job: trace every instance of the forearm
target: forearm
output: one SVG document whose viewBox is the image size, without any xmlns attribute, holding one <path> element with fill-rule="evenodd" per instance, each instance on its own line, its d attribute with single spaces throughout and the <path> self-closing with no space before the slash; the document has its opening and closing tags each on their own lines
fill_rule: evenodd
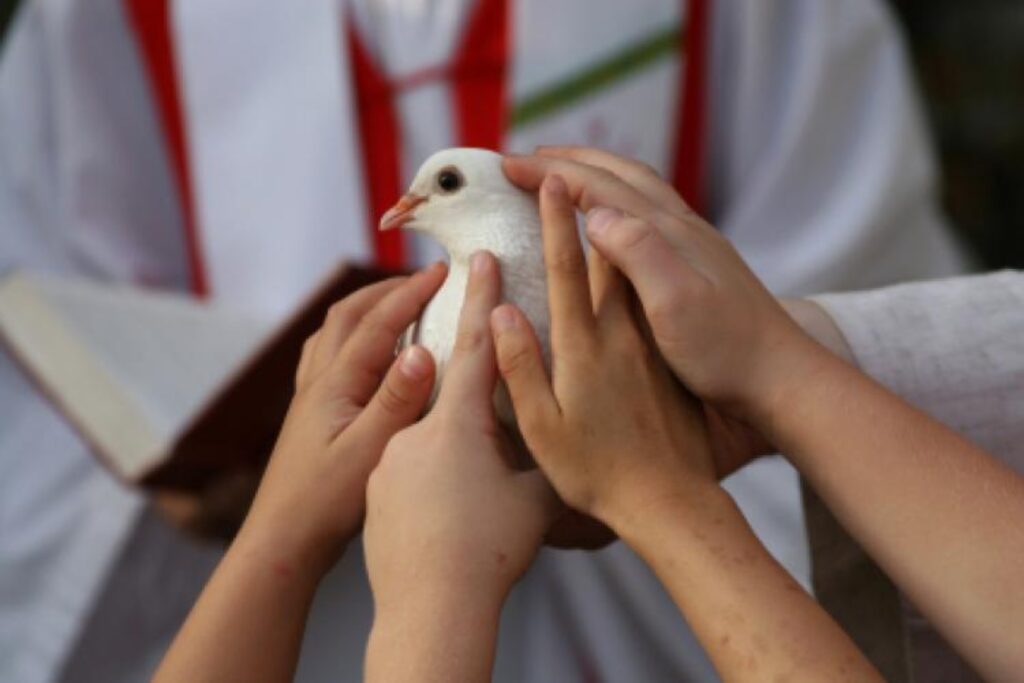
<svg viewBox="0 0 1024 683">
<path fill-rule="evenodd" d="M 615 525 L 617 532 L 655 571 L 685 616 L 724 680 L 737 681 L 790 680 L 795 681 L 845 680 L 881 681 L 869 662 L 824 611 L 767 552 L 754 535 L 733 501 L 724 491 L 716 487 L 698 499 L 692 496 L 653 504 Z"/>
<path fill-rule="evenodd" d="M 803 367 L 795 372 L 791 389 L 778 396 L 761 427 L 772 442 L 791 459 L 846 528 L 857 538 L 913 601 L 982 672 L 999 681 L 1024 664 L 1012 634 L 1024 632 L 1024 598 L 1019 591 L 1024 559 L 1024 482 L 1019 475 L 941 424 L 924 415 L 853 368 L 827 354 L 807 349 Z"/>
<path fill-rule="evenodd" d="M 198 683 L 234 680 L 278 682 L 292 679 L 300 651 L 306 619 L 323 570 L 244 528 L 218 566 L 163 660 L 154 678 L 156 682 L 194 681 Z"/>
<path fill-rule="evenodd" d="M 365 680 L 369 683 L 402 682 L 434 682 L 463 681 L 467 683 L 491 681 L 492 672 L 502 600 L 489 595 L 476 597 L 461 591 L 439 590 L 413 594 L 382 604 L 378 602 L 373 626 L 367 648 Z"/>
</svg>

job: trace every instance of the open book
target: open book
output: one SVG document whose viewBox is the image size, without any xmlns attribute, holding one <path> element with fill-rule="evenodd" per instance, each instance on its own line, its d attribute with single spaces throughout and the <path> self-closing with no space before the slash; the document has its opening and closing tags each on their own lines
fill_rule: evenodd
<svg viewBox="0 0 1024 683">
<path fill-rule="evenodd" d="M 295 370 L 304 340 L 320 326 L 330 305 L 350 292 L 383 277 L 384 273 L 342 264 L 278 327 L 272 328 L 186 296 L 91 282 L 16 272 L 0 280 L 0 339 L 29 375 L 91 445 L 98 456 L 117 475 L 128 482 L 150 486 L 194 488 L 238 465 L 257 463 L 268 456 L 292 395 Z"/>
</svg>

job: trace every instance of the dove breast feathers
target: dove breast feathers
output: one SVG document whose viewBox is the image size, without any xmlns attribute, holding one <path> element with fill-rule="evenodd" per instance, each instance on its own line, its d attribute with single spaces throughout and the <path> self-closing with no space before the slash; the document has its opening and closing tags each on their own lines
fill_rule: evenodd
<svg viewBox="0 0 1024 683">
<path fill-rule="evenodd" d="M 415 342 L 427 349 L 434 358 L 437 368 L 434 399 L 454 346 L 469 273 L 469 258 L 479 249 L 493 253 L 501 265 L 503 299 L 520 308 L 536 330 L 546 362 L 550 363 L 549 338 L 549 316 L 539 210 L 536 197 L 515 187 L 503 175 L 500 155 L 482 150 L 452 149 L 436 153 L 423 164 L 412 185 L 411 193 L 429 196 L 420 211 L 422 218 L 408 225 L 437 240 L 448 254 L 450 263 L 448 278 L 404 337 L 403 347 Z M 443 169 L 456 169 L 464 178 L 465 186 L 456 194 L 445 196 L 429 195 L 431 178 Z M 499 416 L 504 423 L 515 424 L 503 385 L 499 387 L 495 397 Z"/>
</svg>

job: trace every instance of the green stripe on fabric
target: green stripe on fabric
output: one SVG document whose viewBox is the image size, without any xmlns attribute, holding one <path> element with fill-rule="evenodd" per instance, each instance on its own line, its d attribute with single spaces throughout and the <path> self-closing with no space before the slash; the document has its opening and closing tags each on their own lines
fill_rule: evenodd
<svg viewBox="0 0 1024 683">
<path fill-rule="evenodd" d="M 659 59 L 676 51 L 680 45 L 680 28 L 674 27 L 647 37 L 602 61 L 553 85 L 526 96 L 513 106 L 510 121 L 512 128 L 523 126 L 545 117 L 619 81 Z"/>
</svg>

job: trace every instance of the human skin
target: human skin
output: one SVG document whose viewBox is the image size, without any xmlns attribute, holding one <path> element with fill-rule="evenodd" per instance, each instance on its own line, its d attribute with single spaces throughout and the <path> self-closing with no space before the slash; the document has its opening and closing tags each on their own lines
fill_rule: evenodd
<svg viewBox="0 0 1024 683">
<path fill-rule="evenodd" d="M 387 681 L 490 681 L 501 608 L 511 588 L 532 561 L 554 519 L 564 508 L 540 471 L 516 471 L 511 464 L 512 451 L 497 420 L 492 399 L 498 375 L 487 318 L 501 296 L 498 265 L 493 256 L 482 251 L 474 256 L 454 354 L 448 363 L 438 401 L 425 418 L 394 436 L 370 479 L 364 544 L 369 578 L 374 596 L 375 616 L 366 656 L 366 680 L 372 683 Z"/>
<path fill-rule="evenodd" d="M 494 311 L 492 322 L 500 366 L 515 407 L 518 424 L 537 462 L 566 503 L 605 522 L 649 564 L 677 603 L 723 679 L 738 681 L 882 680 L 846 635 L 759 543 L 729 495 L 719 486 L 703 413 L 698 402 L 683 389 L 647 338 L 647 326 L 635 310 L 631 292 L 622 276 L 602 256 L 592 254 L 588 266 L 577 234 L 574 211 L 566 184 L 554 174 L 546 176 L 539 191 L 551 315 L 552 375 L 546 373 L 535 334 L 523 314 L 507 303 Z"/>
<path fill-rule="evenodd" d="M 395 359 L 392 351 L 406 326 L 416 319 L 444 278 L 445 267 L 436 265 L 408 278 L 398 278 L 368 287 L 333 306 L 322 328 L 306 342 L 296 376 L 296 393 L 253 504 L 240 531 L 204 589 L 155 674 L 154 681 L 279 681 L 293 678 L 308 612 L 317 586 L 362 524 L 366 482 L 391 436 L 414 421 L 425 407 L 433 383 L 434 367 L 428 351 L 414 346 Z"/>
<path fill-rule="evenodd" d="M 657 346 L 677 377 L 731 424 L 747 425 L 789 458 L 843 524 L 920 609 L 980 673 L 992 680 L 1013 680 L 1024 668 L 1024 594 L 1019 589 L 1024 567 L 1024 477 L 889 392 L 807 334 L 793 318 L 810 327 L 831 348 L 843 354 L 843 340 L 820 308 L 795 302 L 779 305 L 723 236 L 689 209 L 667 184 L 648 169 L 604 152 L 576 148 L 548 149 L 535 157 L 506 159 L 505 169 L 511 180 L 526 189 L 536 189 L 552 173 L 564 177 L 575 205 L 588 213 L 587 235 L 594 248 L 621 270 L 635 287 Z"/>
</svg>

